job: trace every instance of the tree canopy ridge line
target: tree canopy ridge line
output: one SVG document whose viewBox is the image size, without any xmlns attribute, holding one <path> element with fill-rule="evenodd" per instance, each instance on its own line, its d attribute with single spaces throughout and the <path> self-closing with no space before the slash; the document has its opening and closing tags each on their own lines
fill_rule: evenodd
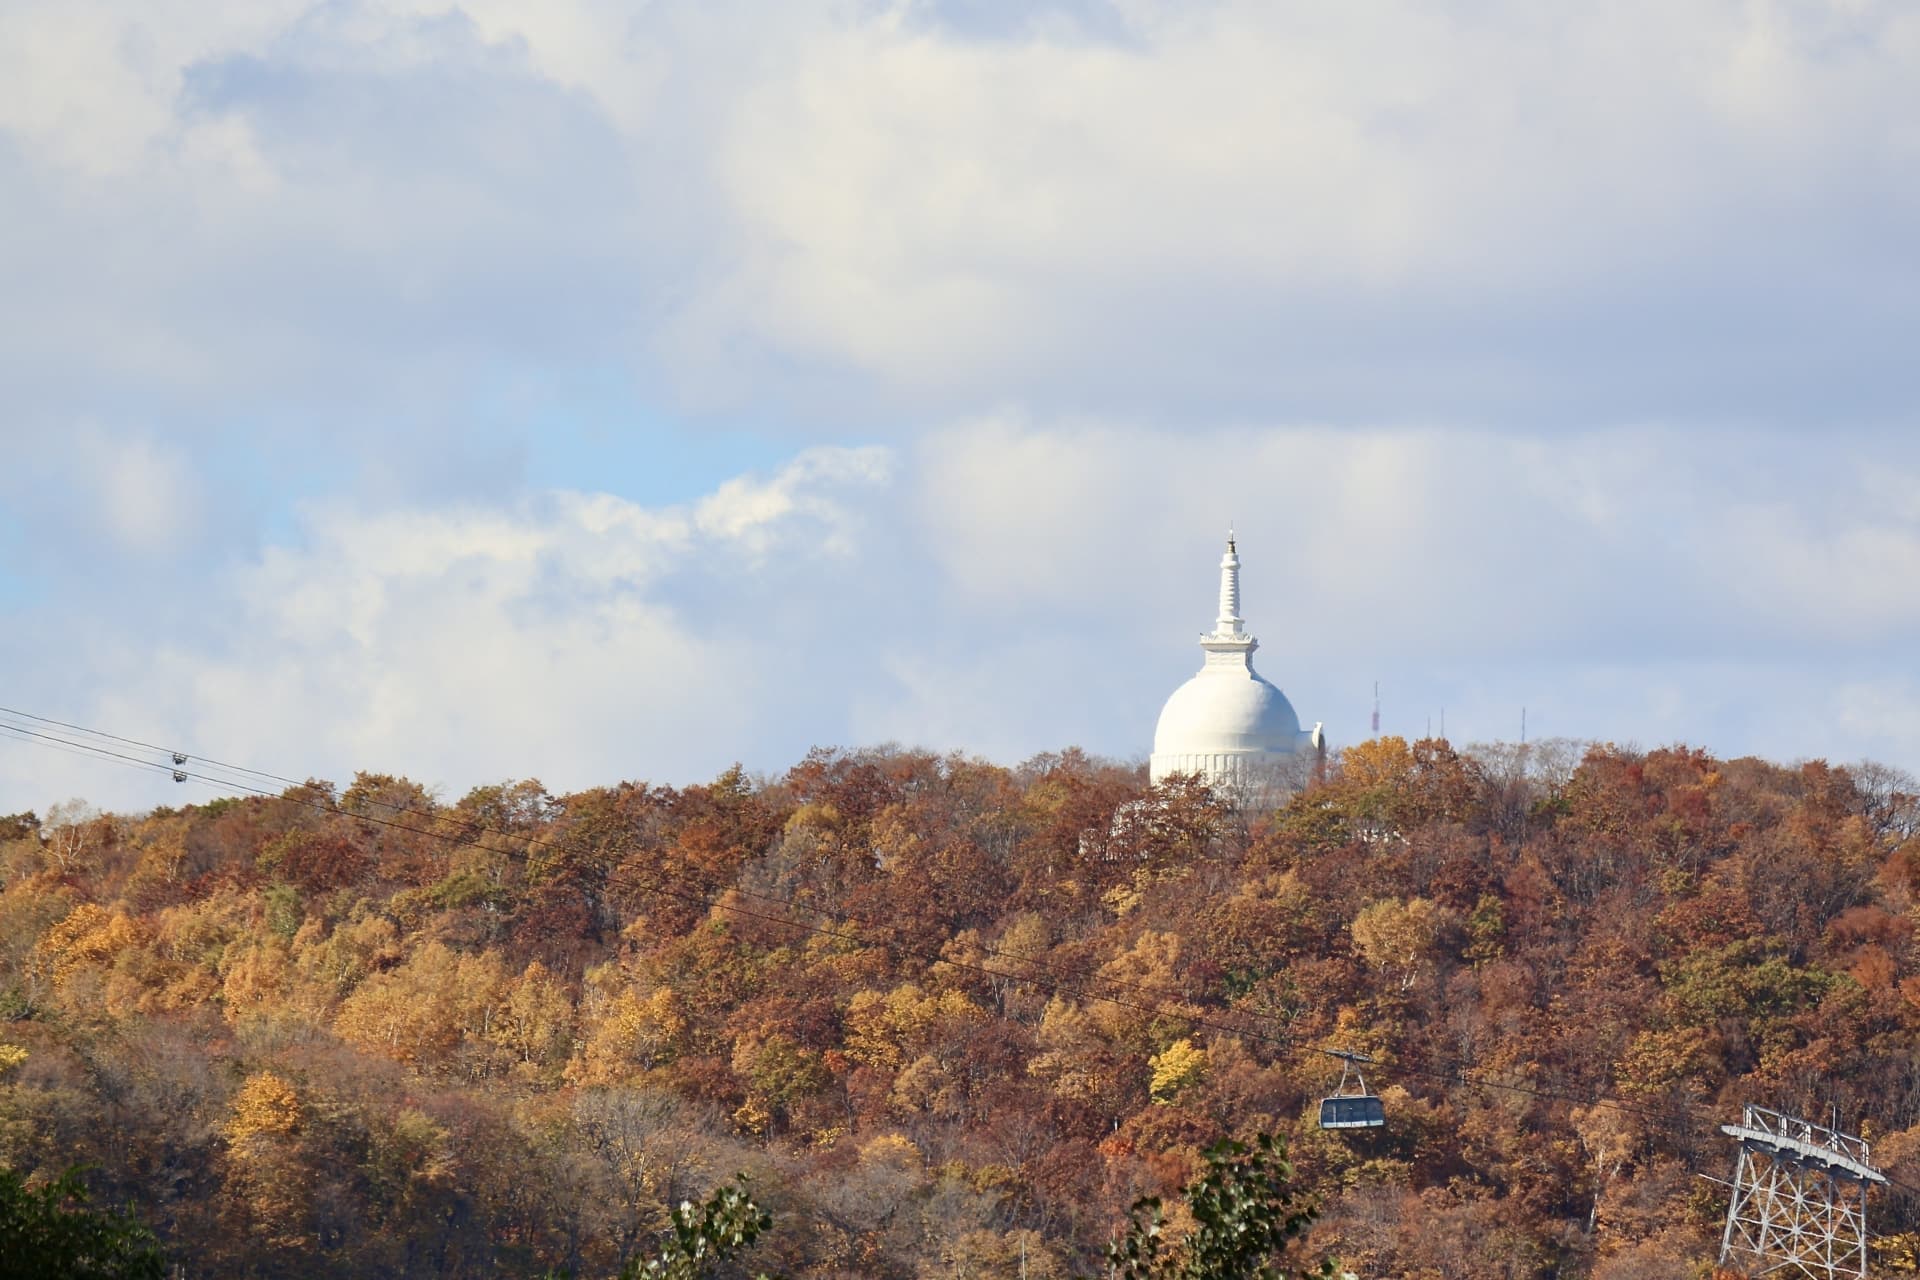
<svg viewBox="0 0 1920 1280">
<path fill-rule="evenodd" d="M 1297 1038 L 1247 1028 L 1163 1006 L 1143 1005 L 1075 983 L 1049 982 L 1032 976 L 992 970 L 886 940 L 846 932 L 842 929 L 758 913 L 725 900 L 729 893 L 797 910 L 813 910 L 788 899 L 735 887 L 711 896 L 685 894 L 666 886 L 636 884 L 609 873 L 607 883 L 672 898 L 746 919 L 800 930 L 834 940 L 882 947 L 896 954 L 1016 982 L 1051 995 L 1072 995 L 1151 1015 L 1173 1015 L 1200 1028 L 1259 1041 L 1276 1048 L 1312 1048 Z M 1440 1082 L 1501 1090 L 1534 1098 L 1584 1106 L 1606 1104 L 1653 1119 L 1666 1119 L 1681 1111 L 1711 1125 L 1719 1113 L 1704 1107 L 1686 1106 L 1663 1112 L 1598 1093 L 1578 1094 L 1471 1076 L 1480 1064 L 1466 1062 L 1421 1066 L 1403 1061 L 1396 1064 L 1398 1072 Z M 299 804 L 325 814 L 366 822 L 527 863 L 531 855 L 525 850 L 503 849 L 481 843 L 485 836 L 513 837 L 510 833 L 478 824 L 464 824 L 456 833 L 422 828 L 350 812 L 336 804 L 308 797 L 322 785 L 311 779 L 278 793 L 251 786 L 242 787 L 256 796 Z M 527 846 L 560 853 L 586 852 L 569 843 L 519 837 Z M 1183 994 L 1118 980 L 1113 984 L 1170 997 Z M 187 771 L 187 778 L 215 785 L 243 785 Z M 879 930 L 891 926 L 848 917 L 846 923 Z M 1030 961 L 981 947 L 982 953 L 1031 965 Z M 240 766 L 225 766 L 281 781 L 280 776 Z M 1244 1014 L 1257 1021 L 1279 1021 L 1254 1009 Z M 133 740 L 102 733 L 102 737 L 145 746 Z M 418 810 L 396 808 L 392 811 L 428 816 Z M 1919 1195 L 1920 1188 L 1897 1184 Z"/>
<path fill-rule="evenodd" d="M 1050 984 L 1029 976 L 989 970 L 880 939 L 848 933 L 843 929 L 754 912 L 725 900 L 727 895 L 741 896 L 794 910 L 821 912 L 789 899 L 732 886 L 722 894 L 703 896 L 679 893 L 666 886 L 636 884 L 610 873 L 606 881 L 641 892 L 663 895 L 746 919 L 789 927 L 837 940 L 877 946 L 933 964 L 942 964 L 1026 984 L 1047 993 L 1074 995 L 1142 1012 L 1161 1014 L 1171 1012 L 1166 1006 L 1142 1006 L 1077 985 Z M 325 786 L 312 779 L 300 782 L 246 766 L 224 765 L 228 769 L 289 783 L 289 790 L 278 792 L 187 771 L 187 778 L 213 785 L 234 785 L 258 796 L 304 805 L 322 813 L 371 823 L 528 863 L 528 850 L 493 847 L 482 843 L 485 836 L 515 838 L 511 833 L 477 823 L 464 823 L 454 832 L 421 828 L 347 811 L 335 803 L 310 798 Z M 1418 1067 L 1404 1062 L 1397 1064 L 1400 1071 L 1443 1082 L 1506 1090 L 1532 1097 L 1584 1105 L 1606 1104 L 1654 1118 L 1661 1114 L 1602 1094 L 1573 1094 L 1496 1081 L 1476 1080 L 1468 1074 L 1477 1064 L 1456 1061 L 1445 1068 Z M 1224 1024 L 1198 1016 L 1182 1015 L 1194 1025 L 1226 1034 L 1253 1038 L 1282 1049 L 1304 1047 L 1298 1039 Z M 0 707 L 0 714 L 19 715 L 131 745 L 165 749 L 116 735 Z M 587 852 L 573 844 L 518 836 L 527 847 L 562 853 Z M 1184 1000 L 1184 993 L 1117 980 L 1111 984 Z M 844 915 L 840 923 L 885 930 L 893 926 Z M 1010 956 L 983 946 L 981 953 L 1038 968 L 1025 957 Z M 423 811 L 373 800 L 393 812 L 432 817 Z M 1358 745 L 1363 749 L 1401 741 L 1390 737 Z M 1278 1021 L 1256 1010 L 1245 1013 L 1256 1021 Z M 1703 1119 L 1715 1114 L 1701 1109 L 1695 1113 Z M 126 761 L 132 758 L 112 753 L 113 759 Z"/>
<path fill-rule="evenodd" d="M 554 1240 L 487 1187 L 486 1160 L 541 1132 L 631 1187 L 643 1214 L 604 1245 L 631 1259 L 683 1189 L 706 1186 L 723 1154 L 850 1248 L 879 1247 L 897 1213 L 979 1224 L 932 1231 L 941 1255 L 997 1275 L 1009 1248 L 1057 1271 L 1135 1191 L 1171 1190 L 1222 1131 L 1292 1131 L 1305 1181 L 1332 1211 L 1312 1232 L 1357 1260 L 1428 1255 L 1496 1193 L 1561 1274 L 1602 1273 L 1631 1239 L 1668 1238 L 1683 1257 L 1706 1235 L 1677 1176 L 1720 1164 L 1719 1138 L 1694 1122 L 1750 1099 L 1822 1116 L 1828 1098 L 1863 1120 L 1897 1186 L 1884 1205 L 1911 1213 L 1920 1110 L 1901 1088 L 1920 995 L 1913 932 L 1919 861 L 1904 784 L 1846 770 L 1597 748 L 1561 779 L 1518 778 L 1440 745 L 1382 742 L 1276 813 L 1250 816 L 1069 753 L 1020 768 L 900 751 L 813 753 L 783 778 L 672 788 L 623 785 L 555 797 L 533 782 L 481 787 L 449 804 L 386 774 L 120 818 L 72 807 L 0 820 L 0 999 L 25 1058 L 1 1048 L 0 1162 L 61 1131 L 89 1152 L 85 1128 L 48 1128 L 70 1061 L 133 1104 L 169 1072 L 227 1063 L 171 1106 L 216 1139 L 176 1136 L 220 1207 L 257 1218 L 262 1250 L 315 1241 L 337 1263 L 393 1244 L 377 1224 L 456 1196 L 493 1239 Z M 1381 1135 L 1318 1136 L 1307 1126 L 1327 1044 L 1372 1054 L 1393 1125 Z M 365 1227 L 301 1220 L 290 1187 L 318 1179 L 319 1203 L 368 1204 Z M 810 1276 L 840 1245 L 804 1246 L 774 1230 L 783 1270 Z M 414 1235 L 465 1250 L 479 1241 L 438 1227 Z M 126 1194 L 125 1156 L 109 1154 L 105 1185 Z M 1368 1234 L 1367 1221 L 1406 1223 L 1401 1243 Z M 170 1225 L 195 1250 L 226 1236 Z"/>
<path fill-rule="evenodd" d="M 1064 994 L 1153 1015 L 1163 1015 L 1176 1012 L 1166 1006 L 1148 1006 L 1099 992 L 1082 984 L 1053 983 L 1018 973 L 1006 973 L 918 950 L 883 938 L 851 934 L 844 930 L 749 910 L 725 900 L 729 893 L 805 912 L 823 913 L 786 898 L 735 887 L 711 896 L 690 894 L 658 885 L 638 885 L 609 873 L 607 883 L 680 900 L 708 910 L 715 910 L 746 919 L 796 929 L 842 942 L 853 942 L 875 946 L 934 965 L 948 965 L 987 977 L 1020 983 L 1055 996 Z M 502 837 L 519 840 L 530 846 L 556 852 L 589 852 L 567 842 L 543 841 L 529 837 L 517 837 L 493 827 L 485 827 L 476 823 L 464 823 L 458 831 L 438 831 L 424 827 L 414 827 L 393 821 L 356 814 L 338 806 L 338 802 L 324 802 L 300 793 L 312 793 L 320 787 L 312 778 L 302 783 L 294 783 L 286 793 L 272 793 L 256 787 L 243 787 L 255 796 L 285 800 L 337 818 L 350 818 L 356 821 L 368 821 L 406 833 L 487 852 L 525 864 L 531 858 L 527 851 L 510 848 L 496 848 L 481 841 L 486 837 Z M 1497 1080 L 1475 1079 L 1470 1073 L 1476 1069 L 1476 1064 L 1457 1061 L 1445 1067 L 1419 1067 L 1403 1061 L 1395 1066 L 1400 1073 L 1451 1084 L 1465 1084 L 1479 1088 L 1492 1088 L 1551 1102 L 1563 1102 L 1575 1105 L 1617 1105 L 1620 1109 L 1655 1119 L 1664 1119 L 1673 1113 L 1665 1113 L 1599 1094 L 1574 1094 Z M 1194 1026 L 1243 1038 L 1252 1038 L 1275 1048 L 1310 1048 L 1299 1037 L 1247 1029 L 1191 1013 L 1179 1013 L 1179 1017 Z M 241 785 L 226 779 L 219 779 L 187 770 L 188 779 L 216 785 Z M 1698 1119 L 1712 1123 L 1716 1113 L 1704 1107 L 1685 1107 Z M 1020 963 L 1033 963 L 1017 956 L 1007 956 L 983 945 L 980 952 Z M 888 925 L 849 917 L 846 922 L 874 929 L 887 929 Z M 1256 1021 L 1280 1021 L 1257 1010 L 1245 1012 Z M 1160 988 L 1139 988 L 1151 993 L 1174 997 L 1177 992 Z M 395 812 L 405 812 L 426 818 L 427 814 L 407 808 L 396 808 Z M 243 770 L 262 776 L 278 779 L 278 775 L 259 770 Z M 132 739 L 123 739 L 104 733 L 104 737 L 112 737 L 117 741 L 132 743 Z M 1117 981 L 1117 986 L 1139 986 L 1139 984 Z M 1905 1188 L 1919 1195 L 1920 1188 Z M 127 756 L 114 756 L 120 760 L 127 760 Z M 244 766 L 227 766 L 227 768 L 244 768 Z M 99 733 L 89 728 L 87 733 Z"/>
<path fill-rule="evenodd" d="M 1140 1011 L 1151 1011 L 1158 1014 L 1166 1010 L 1155 1007 L 1137 1006 L 1114 996 L 1093 992 L 1081 984 L 1049 984 L 1033 977 L 988 969 L 942 956 L 933 956 L 907 948 L 896 942 L 864 935 L 853 935 L 842 929 L 809 923 L 800 919 L 788 919 L 743 908 L 725 900 L 727 894 L 732 894 L 801 912 L 811 912 L 817 915 L 827 915 L 822 911 L 774 894 L 764 894 L 739 887 L 732 887 L 721 894 L 712 894 L 705 896 L 683 892 L 658 885 L 643 885 L 622 879 L 615 873 L 608 873 L 607 883 L 649 894 L 658 894 L 710 910 L 715 910 L 746 919 L 797 929 L 843 942 L 858 942 L 872 946 L 882 946 L 894 952 L 932 963 L 940 963 L 961 969 L 968 969 L 985 977 L 997 977 L 1031 985 L 1050 994 L 1068 994 Z M 284 800 L 335 818 L 350 818 L 354 821 L 366 821 L 404 833 L 446 842 L 458 848 L 471 848 L 527 864 L 530 857 L 527 851 L 510 848 L 499 848 L 484 843 L 484 837 L 504 837 L 508 839 L 519 839 L 530 847 L 562 854 L 588 852 L 579 846 L 561 841 L 543 841 L 529 837 L 516 837 L 511 833 L 476 823 L 464 823 L 458 831 L 437 831 L 428 827 L 412 827 L 391 819 L 373 818 L 341 808 L 339 802 L 325 802 L 299 793 L 310 793 L 322 787 L 313 778 L 301 783 L 295 783 L 288 790 L 277 793 L 228 779 L 184 769 L 187 781 L 199 781 L 215 787 L 233 787 L 268 800 Z M 1202 1019 L 1194 1019 L 1197 1025 L 1228 1034 L 1239 1036 L 1255 1036 L 1280 1048 L 1289 1048 L 1295 1044 L 1287 1038 L 1276 1038 L 1264 1032 L 1248 1031 Z M 1125 988 L 1132 988 L 1160 996 L 1177 996 L 1185 998 L 1182 993 L 1114 978 L 1111 984 Z M 1010 956 L 982 945 L 980 951 L 999 960 L 1009 960 L 1045 970 L 1044 966 L 1020 956 Z M 843 917 L 846 923 L 867 929 L 891 929 L 891 925 L 857 917 Z M 165 767 L 112 752 L 104 752 L 104 756 L 156 770 Z M 394 806 L 391 811 L 428 818 L 428 814 L 413 809 Z M 1248 1016 L 1260 1021 L 1276 1021 L 1258 1011 L 1248 1011 Z M 66 743 L 92 754 L 101 754 L 79 743 Z M 259 770 L 245 770 L 266 777 L 279 777 Z M 114 739 L 131 743 L 132 739 Z M 36 733 L 34 737 L 45 737 Z"/>
</svg>

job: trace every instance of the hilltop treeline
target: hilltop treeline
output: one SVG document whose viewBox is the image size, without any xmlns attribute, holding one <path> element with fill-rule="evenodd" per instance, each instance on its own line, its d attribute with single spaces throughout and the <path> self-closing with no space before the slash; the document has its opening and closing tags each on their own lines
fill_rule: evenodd
<svg viewBox="0 0 1920 1280">
<path fill-rule="evenodd" d="M 743 1172 L 776 1221 L 754 1264 L 795 1277 L 1061 1277 L 1090 1271 L 1131 1199 L 1176 1192 L 1219 1136 L 1280 1132 L 1321 1212 L 1304 1251 L 1376 1277 L 1691 1277 L 1712 1259 L 1719 1227 L 1732 1151 L 1714 1127 L 1749 1101 L 1855 1128 L 1894 1177 L 1920 1185 L 1920 809 L 1911 780 L 1881 767 L 1779 766 L 1682 750 L 1455 748 L 1386 738 L 1353 747 L 1282 811 L 1247 816 L 1194 782 L 1148 787 L 1140 773 L 1064 752 L 1013 768 L 912 752 L 815 752 L 783 777 L 671 789 L 635 783 L 555 796 L 533 781 L 478 788 L 452 804 L 388 775 L 126 817 L 68 808 L 0 820 L 0 1163 L 41 1177 L 81 1162 L 99 1202 L 130 1204 L 192 1276 L 607 1275 L 655 1240 L 670 1207 Z M 1322 1045 L 1367 1051 L 1390 1119 L 1385 1131 L 1329 1135 L 1310 1121 L 1339 1072 Z M 1897 1189 L 1872 1203 L 1878 1233 L 1913 1226 L 1919 1204 Z M 1879 1265 L 1908 1266 L 1911 1240 L 1892 1239 Z"/>
</svg>

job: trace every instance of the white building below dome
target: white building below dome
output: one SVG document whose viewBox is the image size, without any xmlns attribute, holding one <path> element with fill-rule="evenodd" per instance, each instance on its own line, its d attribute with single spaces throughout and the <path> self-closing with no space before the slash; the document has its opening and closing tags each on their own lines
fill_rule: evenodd
<svg viewBox="0 0 1920 1280">
<path fill-rule="evenodd" d="M 1156 784 L 1175 774 L 1194 773 L 1252 803 L 1275 802 L 1303 782 L 1305 768 L 1324 758 L 1325 742 L 1321 724 L 1303 732 L 1295 710 L 1281 690 L 1255 672 L 1250 659 L 1259 642 L 1246 632 L 1240 615 L 1239 560 L 1234 539 L 1230 536 L 1222 559 L 1219 613 L 1214 629 L 1199 639 L 1205 654 L 1202 670 L 1172 693 L 1159 716 L 1150 764 L 1150 778 Z"/>
</svg>

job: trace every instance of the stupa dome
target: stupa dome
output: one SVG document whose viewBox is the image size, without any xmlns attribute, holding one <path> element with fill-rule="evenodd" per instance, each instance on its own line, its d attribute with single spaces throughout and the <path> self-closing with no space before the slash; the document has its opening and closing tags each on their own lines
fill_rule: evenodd
<svg viewBox="0 0 1920 1280">
<path fill-rule="evenodd" d="M 1283 693 L 1245 664 L 1232 667 L 1209 665 L 1175 691 L 1163 708 L 1155 731 L 1154 756 L 1183 756 L 1222 751 L 1289 752 L 1296 750 L 1301 731 L 1297 713 Z"/>
<path fill-rule="evenodd" d="M 1324 738 L 1318 723 L 1312 731 L 1302 731 L 1296 711 L 1281 690 L 1254 671 L 1251 658 L 1259 642 L 1245 631 L 1239 612 L 1239 557 L 1231 535 L 1221 562 L 1220 612 L 1213 630 L 1200 638 L 1205 657 L 1201 671 L 1175 690 L 1162 709 L 1156 728 L 1149 774 L 1155 783 L 1177 773 L 1196 773 L 1217 786 L 1265 794 L 1286 783 L 1306 755 L 1311 760 L 1324 752 Z"/>
</svg>

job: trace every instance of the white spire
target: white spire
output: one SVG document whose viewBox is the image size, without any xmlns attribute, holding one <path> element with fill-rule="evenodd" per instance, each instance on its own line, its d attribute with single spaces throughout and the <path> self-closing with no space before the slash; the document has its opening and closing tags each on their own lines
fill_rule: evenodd
<svg viewBox="0 0 1920 1280">
<path fill-rule="evenodd" d="M 1235 636 L 1242 634 L 1243 620 L 1240 615 L 1239 562 L 1234 536 L 1230 527 L 1227 547 L 1220 564 L 1221 573 L 1219 615 L 1216 621 L 1214 635 Z"/>
<path fill-rule="evenodd" d="M 1235 538 L 1230 527 L 1227 546 L 1220 563 L 1219 613 L 1212 631 L 1201 636 L 1201 644 L 1212 654 L 1238 654 L 1242 662 L 1258 644 L 1245 630 L 1244 620 L 1240 615 L 1239 560 Z"/>
</svg>

